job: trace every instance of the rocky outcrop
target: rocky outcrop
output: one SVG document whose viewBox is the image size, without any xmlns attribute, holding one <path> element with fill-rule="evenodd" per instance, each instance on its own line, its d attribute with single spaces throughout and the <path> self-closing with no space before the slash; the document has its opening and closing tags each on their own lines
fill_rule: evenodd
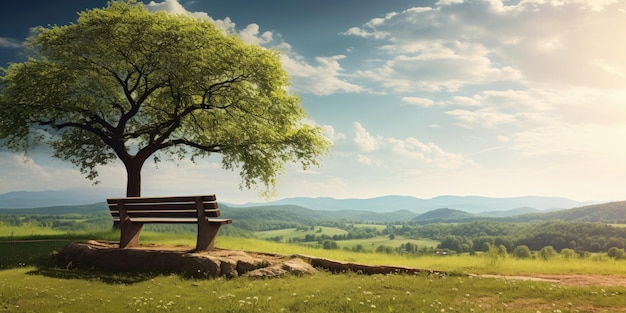
<svg viewBox="0 0 626 313">
<path fill-rule="evenodd" d="M 230 278 L 242 276 L 261 277 L 275 277 L 290 274 L 300 275 L 316 273 L 316 270 L 311 265 L 299 258 L 268 254 L 250 253 L 241 251 L 216 249 L 208 252 L 196 252 L 183 248 L 155 246 L 143 246 L 139 248 L 120 249 L 116 243 L 93 241 L 77 242 L 68 245 L 56 256 L 60 266 L 71 268 L 83 268 L 117 272 L 166 273 L 174 273 L 192 277 L 225 277 Z"/>
<path fill-rule="evenodd" d="M 331 272 L 336 273 L 353 272 L 370 275 L 375 274 L 416 274 L 423 273 L 444 275 L 444 273 L 436 271 L 405 267 L 396 266 L 374 265 L 369 265 L 349 262 L 345 262 L 332 260 L 310 256 L 300 255 L 296 255 L 300 258 L 304 259 L 315 268 L 323 268 Z"/>
<path fill-rule="evenodd" d="M 289 256 L 275 254 L 219 249 L 209 251 L 195 252 L 186 247 L 156 246 L 143 246 L 135 248 L 120 249 L 118 244 L 114 242 L 93 241 L 69 243 L 58 255 L 57 259 L 60 266 L 71 268 L 82 268 L 116 272 L 159 273 L 174 273 L 192 277 L 223 277 L 230 278 L 243 276 L 259 278 L 266 278 L 279 277 L 286 275 L 302 275 L 313 274 L 319 269 L 326 270 L 333 273 L 354 272 L 362 274 L 414 274 L 423 273 L 445 275 L 441 272 L 421 269 L 395 266 L 367 265 L 356 263 L 337 261 L 305 255 L 293 255 Z"/>
</svg>

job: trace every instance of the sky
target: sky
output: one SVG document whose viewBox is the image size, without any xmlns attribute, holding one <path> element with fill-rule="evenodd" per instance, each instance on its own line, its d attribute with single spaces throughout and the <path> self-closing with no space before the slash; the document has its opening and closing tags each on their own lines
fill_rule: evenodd
<svg viewBox="0 0 626 313">
<path fill-rule="evenodd" d="M 626 0 L 391 0 L 387 1 L 333 0 L 304 1 L 284 0 L 158 0 L 143 2 L 151 11 L 160 10 L 210 19 L 227 32 L 236 33 L 248 43 L 281 50 L 282 64 L 291 77 L 291 91 L 299 95 L 311 121 L 322 127 L 334 146 L 318 167 L 305 171 L 294 165 L 280 176 L 274 200 L 290 197 L 370 198 L 386 195 L 406 195 L 425 199 L 443 195 L 502 197 L 532 196 L 555 196 L 581 201 L 614 201 L 626 199 L 626 41 Z M 52 158 L 44 148 L 25 154 L 0 150 L 0 192 L 95 188 L 107 197 L 124 196 L 126 180 L 124 168 L 118 163 L 100 169 L 99 185 L 94 186 L 69 164 Z M 241 190 L 239 174 L 221 169 L 219 155 L 192 164 L 188 161 L 143 166 L 142 195 L 174 195 L 214 193 L 229 203 L 264 202 L 259 189 Z M 19 48 L 32 26 L 65 25 L 75 21 L 79 11 L 106 6 L 106 1 L 54 0 L 34 0 L 11 3 L 13 8 L 0 10 L 0 67 L 20 61 Z"/>
</svg>

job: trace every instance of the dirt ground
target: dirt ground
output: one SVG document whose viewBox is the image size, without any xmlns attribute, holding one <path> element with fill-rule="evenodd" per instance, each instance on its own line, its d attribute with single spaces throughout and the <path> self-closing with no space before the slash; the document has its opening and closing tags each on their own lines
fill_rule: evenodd
<svg viewBox="0 0 626 313">
<path fill-rule="evenodd" d="M 622 276 L 592 275 L 566 274 L 560 275 L 538 274 L 522 276 L 483 275 L 476 275 L 477 277 L 492 278 L 498 278 L 514 280 L 522 280 L 535 281 L 559 283 L 566 285 L 577 286 L 598 286 L 621 287 L 626 287 L 626 277 Z"/>
</svg>

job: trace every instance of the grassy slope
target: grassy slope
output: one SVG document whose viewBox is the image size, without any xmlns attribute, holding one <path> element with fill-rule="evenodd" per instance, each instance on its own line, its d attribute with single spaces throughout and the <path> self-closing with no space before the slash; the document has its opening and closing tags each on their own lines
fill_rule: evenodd
<svg viewBox="0 0 626 313">
<path fill-rule="evenodd" d="M 205 280 L 185 279 L 175 275 L 121 274 L 71 270 L 49 266 L 46 260 L 51 250 L 63 247 L 62 243 L 0 243 L 0 256 L 13 255 L 10 259 L 2 259 L 2 264 L 16 263 L 0 271 L 0 311 L 5 312 L 196 312 L 385 312 L 490 312 L 498 311 L 515 312 L 567 312 L 571 311 L 594 312 L 615 312 L 626 306 L 623 288 L 611 287 L 573 287 L 548 283 L 479 278 L 460 276 L 409 275 L 365 276 L 354 274 L 335 275 L 324 273 L 302 277 L 290 276 L 274 280 L 236 279 L 211 279 Z M 221 238 L 220 247 L 245 248 L 252 246 L 262 250 L 289 249 L 324 253 L 333 251 L 309 250 L 303 247 L 237 238 Z M 422 257 L 413 259 L 414 264 L 428 263 L 434 266 L 460 268 L 473 264 L 486 268 L 485 262 L 474 263 L 481 257 Z M 334 255 L 339 258 L 351 255 L 360 261 L 402 263 L 410 259 L 370 259 L 374 254 L 345 253 Z M 492 267 L 495 273 L 521 265 L 507 261 Z M 607 271 L 624 271 L 603 263 L 602 267 Z M 541 266 L 554 263 L 562 268 L 563 261 L 540 262 Z"/>
<path fill-rule="evenodd" d="M 188 280 L 175 276 L 157 276 L 131 282 L 113 281 L 104 282 L 95 275 L 89 278 L 69 279 L 43 275 L 28 275 L 32 269 L 26 268 L 3 272 L 0 278 L 0 306 L 7 312 L 181 312 L 406 312 L 493 312 L 497 311 L 518 312 L 540 311 L 545 312 L 580 310 L 590 312 L 613 312 L 626 305 L 626 297 L 619 296 L 620 288 L 578 288 L 555 286 L 551 284 L 462 277 L 411 276 L 401 275 L 379 276 L 361 276 L 353 274 L 334 275 L 322 273 L 313 276 L 299 277 L 290 276 L 276 280 L 252 280 L 243 278 L 228 280 Z"/>
</svg>

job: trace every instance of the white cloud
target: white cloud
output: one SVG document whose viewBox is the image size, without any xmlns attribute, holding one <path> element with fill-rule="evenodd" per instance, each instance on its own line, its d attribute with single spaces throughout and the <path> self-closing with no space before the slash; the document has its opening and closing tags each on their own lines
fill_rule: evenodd
<svg viewBox="0 0 626 313">
<path fill-rule="evenodd" d="M 70 188 L 84 186 L 90 183 L 81 177 L 79 171 L 74 169 L 60 168 L 53 166 L 39 164 L 30 156 L 12 154 L 4 152 L 0 152 L 0 192 L 5 191 L 28 190 L 52 190 L 57 189 L 61 186 L 64 188 Z"/>
<path fill-rule="evenodd" d="M 515 81 L 534 86 L 544 85 L 555 86 L 574 85 L 601 88 L 626 88 L 626 58 L 626 45 L 621 44 L 626 21 L 618 9 L 619 1 L 556 0 L 508 1 L 493 0 L 467 1 L 441 0 L 432 9 L 415 8 L 381 18 L 375 18 L 359 27 L 353 27 L 344 35 L 360 36 L 379 43 L 381 50 L 389 55 L 389 59 L 381 66 L 362 70 L 359 74 L 378 83 L 383 87 L 398 92 L 410 92 L 418 89 L 430 91 L 456 91 L 466 86 L 487 84 L 497 82 Z"/>
<path fill-rule="evenodd" d="M 345 35 L 357 36 L 360 37 L 367 38 L 382 39 L 388 36 L 389 34 L 385 32 L 369 32 L 361 28 L 356 27 L 352 27 L 343 33 Z"/>
<path fill-rule="evenodd" d="M 334 143 L 338 141 L 346 139 L 346 135 L 342 133 L 336 133 L 334 127 L 333 127 L 329 125 L 324 125 L 320 127 L 322 127 L 324 134 L 324 135 L 327 139 L 333 143 Z"/>
<path fill-rule="evenodd" d="M 414 161 L 418 161 L 442 169 L 450 170 L 460 168 L 466 166 L 473 166 L 476 164 L 472 161 L 467 159 L 461 154 L 448 152 L 432 142 L 424 143 L 413 137 L 408 137 L 408 138 L 401 140 L 393 138 L 388 139 L 392 152 L 409 163 Z"/>
<path fill-rule="evenodd" d="M 435 103 L 432 99 L 419 97 L 404 97 L 400 99 L 403 102 L 425 108 L 435 105 Z"/>
<path fill-rule="evenodd" d="M 214 21 L 206 12 L 192 12 L 187 10 L 176 0 L 163 0 L 163 2 L 159 2 L 151 1 L 145 5 L 147 9 L 153 12 L 158 11 L 165 11 L 174 14 L 178 14 L 185 15 L 198 18 L 205 18 Z M 228 29 L 227 27 L 223 29 Z"/>
<path fill-rule="evenodd" d="M 472 84 L 484 84 L 499 81 L 513 81 L 521 78 L 520 72 L 509 66 L 500 66 L 491 61 L 488 56 L 489 52 L 480 45 L 455 41 L 444 44 L 438 41 L 422 42 L 426 49 L 411 45 L 403 47 L 408 52 L 393 57 L 381 67 L 357 72 L 360 76 L 374 80 L 383 86 L 397 92 L 409 92 L 417 90 L 436 91 L 455 91 L 464 86 Z M 394 51 L 398 51 L 398 46 L 391 46 L 387 49 Z M 411 52 L 415 48 L 418 52 Z"/>
<path fill-rule="evenodd" d="M 458 110 L 451 110 L 446 112 L 446 114 L 450 115 L 460 122 L 459 125 L 463 127 L 471 128 L 475 126 L 490 128 L 495 127 L 501 124 L 511 124 L 517 121 L 515 115 L 487 110 L 481 110 L 473 111 L 456 109 Z"/>
<path fill-rule="evenodd" d="M 353 140 L 361 150 L 367 152 L 371 152 L 377 150 L 382 144 L 382 138 L 379 137 L 377 138 L 373 136 L 358 122 L 354 122 L 355 134 Z"/>
<path fill-rule="evenodd" d="M 354 122 L 355 132 L 354 141 L 363 152 L 370 153 L 369 155 L 357 154 L 357 162 L 368 165 L 375 164 L 379 165 L 384 164 L 397 170 L 403 171 L 411 169 L 416 170 L 432 169 L 434 168 L 448 170 L 457 169 L 466 166 L 476 166 L 474 162 L 465 158 L 462 154 L 448 152 L 439 146 L 432 142 L 424 143 L 414 137 L 410 137 L 403 139 L 390 138 L 385 138 L 381 136 L 374 136 L 367 131 L 360 123 Z"/>
<path fill-rule="evenodd" d="M 341 78 L 343 71 L 339 61 L 346 57 L 342 55 L 338 55 L 330 57 L 316 57 L 317 65 L 310 65 L 303 57 L 287 52 L 282 55 L 282 62 L 284 67 L 293 79 L 293 85 L 296 91 L 318 95 L 328 95 L 336 93 L 357 93 L 365 91 L 362 87 L 351 83 Z"/>
<path fill-rule="evenodd" d="M 292 87 L 298 92 L 320 95 L 328 95 L 336 93 L 356 93 L 366 91 L 358 85 L 351 83 L 346 79 L 339 61 L 345 58 L 342 54 L 328 57 L 315 57 L 316 64 L 311 64 L 303 57 L 291 51 L 291 45 L 278 39 L 280 37 L 269 31 L 261 32 L 259 24 L 251 23 L 239 31 L 234 21 L 227 17 L 222 20 L 214 19 L 204 12 L 189 12 L 176 0 L 165 0 L 159 3 L 152 1 L 146 5 L 151 11 L 162 10 L 176 14 L 181 14 L 208 19 L 213 22 L 227 34 L 238 34 L 241 39 L 250 44 L 278 48 L 282 53 L 282 64 L 292 78 Z"/>
<path fill-rule="evenodd" d="M 439 0 L 436 4 L 436 6 L 444 6 L 448 5 L 459 4 L 464 2 L 464 0 Z"/>
<path fill-rule="evenodd" d="M 547 126 L 516 132 L 510 141 L 514 144 L 512 149 L 528 156 L 537 156 L 554 155 L 570 160 L 582 158 L 601 159 L 611 158 L 613 163 L 622 163 L 626 155 L 626 142 L 622 139 L 626 137 L 626 125 L 604 125 L 555 123 Z M 588 166 L 612 167 L 611 163 L 604 163 L 587 162 Z"/>
<path fill-rule="evenodd" d="M 249 43 L 259 45 L 267 44 L 273 40 L 273 34 L 268 31 L 264 32 L 259 37 L 259 25 L 255 24 L 249 24 L 248 26 L 239 32 L 240 37 L 246 42 Z"/>
<path fill-rule="evenodd" d="M 12 38 L 0 37 L 0 48 L 5 48 L 16 49 L 21 47 L 21 42 Z"/>
<path fill-rule="evenodd" d="M 471 107 L 477 107 L 482 106 L 482 103 L 480 97 L 474 96 L 475 97 L 457 96 L 453 96 L 452 99 L 452 103 L 457 105 Z"/>
<path fill-rule="evenodd" d="M 367 165 L 371 165 L 372 163 L 372 161 L 370 157 L 360 154 L 358 154 L 357 157 L 357 162 L 361 164 Z"/>
<path fill-rule="evenodd" d="M 471 111 L 471 105 L 464 109 L 449 110 L 445 113 L 452 116 L 464 127 L 483 127 L 492 128 L 501 125 L 512 125 L 522 129 L 534 129 L 555 123 L 578 124 L 620 124 L 626 122 L 626 89 L 610 91 L 576 87 L 564 89 L 538 89 L 516 90 L 486 90 L 470 97 L 463 97 L 455 96 L 450 102 L 456 104 L 481 104 Z"/>
</svg>

